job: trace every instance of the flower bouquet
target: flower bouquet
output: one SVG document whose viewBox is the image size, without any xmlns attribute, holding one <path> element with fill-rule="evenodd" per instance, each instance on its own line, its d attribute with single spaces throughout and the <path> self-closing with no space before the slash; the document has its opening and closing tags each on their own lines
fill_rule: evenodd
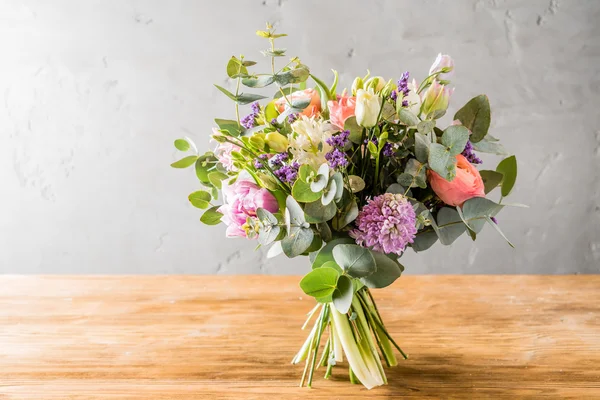
<svg viewBox="0 0 600 400">
<path fill-rule="evenodd" d="M 300 281 L 300 289 L 316 299 L 316 306 L 309 312 L 305 327 L 314 319 L 313 327 L 291 363 L 306 362 L 300 385 L 311 386 L 315 370 L 322 366 L 328 379 L 334 367 L 347 360 L 351 382 L 359 382 L 369 389 L 387 383 L 384 366 L 397 366 L 396 350 L 407 358 L 386 327 L 371 290 L 391 285 L 405 269 L 398 260 L 408 246 L 420 253 L 438 241 L 448 246 L 465 232 L 475 241 L 486 222 L 504 237 L 495 218 L 515 183 L 517 168 L 515 156 L 504 158 L 494 170 L 477 170 L 476 165 L 482 162 L 474 152 L 508 155 L 499 141 L 488 133 L 490 122 L 490 106 L 486 95 L 477 96 L 455 113 L 452 123 L 443 130 L 436 125 L 446 112 L 453 90 L 449 86 L 454 61 L 447 55 L 439 55 L 421 83 L 403 73 L 397 82 L 376 76 L 357 77 L 349 90 L 338 91 L 338 75 L 335 70 L 331 86 L 318 78 L 296 56 L 280 67 L 276 61 L 285 56 L 286 50 L 275 46 L 275 40 L 284 37 L 267 24 L 267 30 L 256 32 L 271 45 L 262 52 L 270 64 L 269 73 L 254 72 L 256 63 L 242 56 L 230 58 L 225 69 L 234 89 L 215 87 L 235 103 L 235 119 L 216 119 L 212 136 L 217 149 L 201 154 L 189 138 L 175 140 L 177 150 L 194 152 L 171 165 L 176 168 L 193 167 L 203 189 L 189 195 L 190 204 L 205 211 L 199 220 L 208 225 L 227 224 L 226 236 L 256 239 L 259 246 L 269 246 L 268 258 L 283 254 L 288 257 L 308 256 L 311 269 Z M 486 195 L 500 186 L 500 201 L 492 201 Z M 274 88 L 269 98 L 248 89 Z M 242 117 L 240 107 L 250 105 L 249 113 Z M 223 204 L 215 205 L 220 193 Z"/>
</svg>

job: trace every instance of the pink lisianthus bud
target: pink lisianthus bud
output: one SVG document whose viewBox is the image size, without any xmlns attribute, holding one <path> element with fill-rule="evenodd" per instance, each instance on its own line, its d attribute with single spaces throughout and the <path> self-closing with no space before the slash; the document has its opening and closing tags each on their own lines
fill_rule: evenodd
<svg viewBox="0 0 600 400">
<path fill-rule="evenodd" d="M 484 184 L 479 172 L 464 156 L 460 154 L 456 156 L 456 176 L 452 181 L 448 181 L 432 170 L 428 170 L 428 179 L 431 187 L 438 197 L 445 203 L 452 206 L 461 206 L 466 201 L 474 197 L 485 197 Z"/>
<path fill-rule="evenodd" d="M 355 115 L 356 99 L 355 97 L 342 96 L 336 101 L 328 101 L 328 107 L 330 114 L 330 122 L 341 130 L 344 128 L 344 124 L 347 119 Z"/>
<path fill-rule="evenodd" d="M 278 211 L 279 207 L 276 198 L 266 189 L 260 187 L 250 180 L 239 180 L 231 185 L 223 187 L 222 191 L 225 203 L 217 211 L 223 214 L 221 221 L 228 226 L 226 232 L 227 237 L 247 237 L 247 233 L 244 228 L 248 218 L 256 218 L 256 209 L 263 208 L 273 213 Z"/>
<path fill-rule="evenodd" d="M 306 100 L 310 100 L 310 104 L 303 110 L 301 114 L 306 116 L 311 117 L 315 116 L 319 114 L 321 109 L 321 101 L 318 92 L 314 89 L 311 88 L 300 91 L 293 92 L 290 96 L 286 93 L 287 98 L 290 102 L 297 101 Z M 275 106 L 280 113 L 284 112 L 285 108 L 288 107 L 285 96 L 275 100 Z"/>
<path fill-rule="evenodd" d="M 454 67 L 454 62 L 452 58 L 448 55 L 444 55 L 439 53 L 436 59 L 430 68 L 429 75 L 431 75 L 437 72 L 441 72 L 437 77 L 444 80 L 449 79 L 452 75 Z"/>
<path fill-rule="evenodd" d="M 444 111 L 448 108 L 450 96 L 451 96 L 454 90 L 440 83 L 436 80 L 434 80 L 429 87 L 423 99 L 423 112 L 426 116 L 436 111 Z"/>
</svg>

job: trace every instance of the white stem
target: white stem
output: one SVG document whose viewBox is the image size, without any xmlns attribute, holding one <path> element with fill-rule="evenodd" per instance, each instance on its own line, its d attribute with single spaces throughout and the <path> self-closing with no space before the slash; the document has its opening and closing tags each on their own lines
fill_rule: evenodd
<svg viewBox="0 0 600 400">
<path fill-rule="evenodd" d="M 338 335 L 349 364 L 356 376 L 367 389 L 382 385 L 384 383 L 378 371 L 372 371 L 368 368 L 356 342 L 353 336 L 347 316 L 338 312 L 335 307 L 331 307 L 331 313 L 335 327 L 335 330 Z M 366 353 L 364 356 L 370 357 Z"/>
<path fill-rule="evenodd" d="M 336 363 L 340 363 L 343 362 L 343 352 L 341 342 L 337 333 L 335 326 L 336 325 L 332 323 L 330 326 L 331 330 L 331 334 L 333 346 L 332 347 L 334 351 L 334 355 Z"/>
<path fill-rule="evenodd" d="M 361 344 L 362 349 L 365 354 L 365 360 L 373 375 L 378 377 L 383 383 L 387 383 L 387 381 L 379 355 L 376 349 L 372 334 L 369 328 L 365 314 L 359 300 L 355 296 L 352 301 L 353 308 L 357 314 L 357 320 L 358 324 L 361 328 Z"/>
<path fill-rule="evenodd" d="M 292 364 L 297 364 L 305 359 L 306 359 L 311 342 L 314 335 L 316 334 L 317 324 L 315 324 L 303 345 L 292 361 Z"/>
</svg>

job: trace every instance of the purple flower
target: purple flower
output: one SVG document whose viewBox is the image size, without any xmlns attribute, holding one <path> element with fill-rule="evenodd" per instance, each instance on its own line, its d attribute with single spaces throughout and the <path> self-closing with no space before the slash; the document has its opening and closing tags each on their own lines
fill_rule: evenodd
<svg viewBox="0 0 600 400">
<path fill-rule="evenodd" d="M 395 154 L 395 150 L 393 145 L 391 145 L 393 144 L 388 142 L 384 144 L 382 151 L 383 155 L 387 157 L 391 157 Z"/>
<path fill-rule="evenodd" d="M 260 112 L 260 106 L 258 102 L 255 102 L 251 104 L 251 109 L 254 114 L 259 114 Z"/>
<path fill-rule="evenodd" d="M 258 158 L 254 160 L 254 166 L 256 169 L 260 169 L 264 168 L 264 165 Z"/>
<path fill-rule="evenodd" d="M 298 116 L 297 112 L 296 114 L 290 114 L 288 117 L 288 121 L 290 124 L 294 122 L 295 122 L 298 117 Z"/>
<path fill-rule="evenodd" d="M 409 77 L 409 73 L 408 71 L 403 73 L 401 77 L 397 82 L 397 90 L 392 91 L 390 95 L 391 99 L 395 101 L 397 100 L 399 94 L 401 94 L 402 98 L 408 95 L 409 94 L 408 81 Z M 409 104 L 405 101 L 403 101 L 402 106 L 406 107 Z"/>
<path fill-rule="evenodd" d="M 326 143 L 334 147 L 339 148 L 344 148 L 348 142 L 350 133 L 348 130 L 344 130 L 338 134 L 327 139 L 326 138 Z"/>
<path fill-rule="evenodd" d="M 497 219 L 494 217 L 490 217 L 491 220 L 496 224 L 498 224 Z"/>
<path fill-rule="evenodd" d="M 331 168 L 345 168 L 349 163 L 345 153 L 337 148 L 325 154 L 325 157 L 328 163 Z"/>
<path fill-rule="evenodd" d="M 283 162 L 287 160 L 289 156 L 287 152 L 283 152 L 275 155 L 269 160 L 271 166 L 275 167 L 279 167 L 283 166 Z"/>
<path fill-rule="evenodd" d="M 469 141 L 467 141 L 465 148 L 462 153 L 463 156 L 472 164 L 482 164 L 482 160 L 475 154 L 473 150 L 472 143 Z"/>
<path fill-rule="evenodd" d="M 277 177 L 277 178 L 283 182 L 292 184 L 297 178 L 298 170 L 300 166 L 297 162 L 294 162 L 290 165 L 283 165 L 278 169 L 273 172 Z"/>
<path fill-rule="evenodd" d="M 250 129 L 256 126 L 256 121 L 255 123 L 256 118 L 260 113 L 260 106 L 258 102 L 255 102 L 251 104 L 251 110 L 252 112 L 246 116 L 240 121 L 242 126 L 247 129 Z"/>
<path fill-rule="evenodd" d="M 388 254 L 394 253 L 400 256 L 408 244 L 413 242 L 417 232 L 416 225 L 416 215 L 410 202 L 401 194 L 386 193 L 369 200 L 360 212 L 355 221 L 356 227 L 348 234 L 355 239 L 357 244 Z"/>
</svg>

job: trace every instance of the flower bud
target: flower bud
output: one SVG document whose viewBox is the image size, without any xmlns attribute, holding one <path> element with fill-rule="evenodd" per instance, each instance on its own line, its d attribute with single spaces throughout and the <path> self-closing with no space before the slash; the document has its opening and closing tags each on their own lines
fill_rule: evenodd
<svg viewBox="0 0 600 400">
<path fill-rule="evenodd" d="M 440 84 L 437 80 L 434 80 L 428 89 L 424 97 L 423 102 L 423 106 L 422 111 L 426 116 L 438 111 L 445 111 L 448 106 L 450 97 L 453 92 L 453 90 L 444 85 Z"/>
<path fill-rule="evenodd" d="M 357 92 L 359 89 L 363 89 L 363 81 L 360 77 L 356 77 L 354 81 L 353 82 L 351 89 L 352 93 L 352 96 L 356 96 Z"/>
<path fill-rule="evenodd" d="M 439 53 L 436 59 L 430 68 L 429 75 L 431 75 L 437 72 L 441 72 L 440 73 L 437 78 L 440 79 L 447 79 L 451 77 L 454 66 L 454 62 L 452 58 L 448 55 L 443 55 Z"/>
<path fill-rule="evenodd" d="M 380 97 L 374 93 L 372 88 L 368 90 L 360 89 L 357 92 L 357 96 L 355 112 L 357 122 L 360 126 L 368 128 L 376 125 L 380 110 Z"/>
<path fill-rule="evenodd" d="M 289 143 L 287 137 L 283 135 L 278 132 L 270 132 L 265 136 L 266 142 L 271 149 L 277 152 L 283 152 L 287 150 Z"/>
<path fill-rule="evenodd" d="M 373 89 L 374 93 L 379 93 L 385 87 L 386 83 L 383 77 L 379 76 L 375 76 L 377 77 L 372 77 L 367 80 L 364 85 L 365 90 Z"/>
</svg>

